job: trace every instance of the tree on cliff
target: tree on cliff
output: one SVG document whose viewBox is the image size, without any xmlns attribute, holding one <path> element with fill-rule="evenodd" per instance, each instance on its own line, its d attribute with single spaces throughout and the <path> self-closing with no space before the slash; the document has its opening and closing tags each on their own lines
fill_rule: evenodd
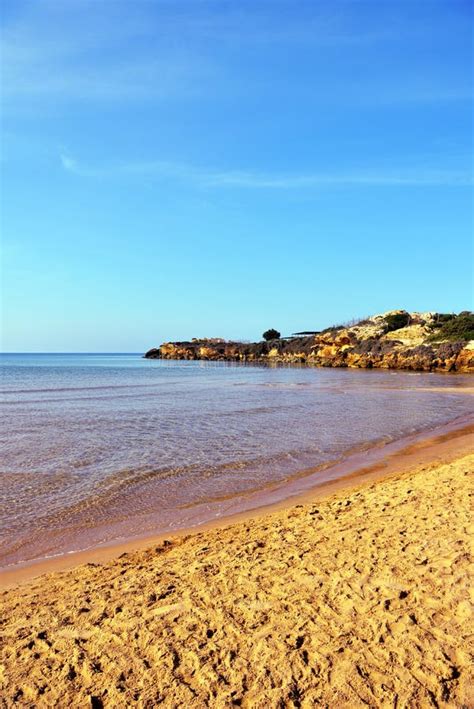
<svg viewBox="0 0 474 709">
<path fill-rule="evenodd" d="M 263 336 L 264 340 L 269 341 L 276 339 L 278 339 L 281 337 L 281 333 L 275 329 L 271 328 L 264 332 L 262 336 Z"/>
</svg>

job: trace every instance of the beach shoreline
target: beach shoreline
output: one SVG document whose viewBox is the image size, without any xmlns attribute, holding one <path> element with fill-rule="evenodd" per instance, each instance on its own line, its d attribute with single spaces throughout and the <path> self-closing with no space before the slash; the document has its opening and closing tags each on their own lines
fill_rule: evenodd
<svg viewBox="0 0 474 709">
<path fill-rule="evenodd" d="M 17 702 L 25 706 L 78 705 L 101 707 L 130 706 L 240 706 L 245 707 L 378 706 L 472 706 L 474 679 L 469 658 L 470 576 L 472 572 L 470 546 L 474 531 L 469 506 L 474 468 L 473 430 L 417 445 L 394 456 L 382 471 L 369 470 L 352 478 L 350 486 L 304 496 L 301 500 L 210 528 L 111 554 L 59 571 L 51 567 L 48 573 L 0 592 L 3 646 L 3 663 L 0 686 L 7 705 Z"/>
<path fill-rule="evenodd" d="M 263 517 L 274 512 L 291 508 L 298 504 L 305 504 L 338 493 L 349 493 L 358 486 L 387 479 L 409 471 L 423 464 L 446 463 L 474 450 L 474 421 L 466 418 L 460 421 L 450 422 L 431 431 L 415 434 L 379 447 L 375 446 L 323 467 L 303 471 L 286 481 L 258 490 L 248 498 L 249 506 L 238 511 L 216 517 L 195 525 L 146 535 L 114 540 L 102 545 L 4 567 L 0 571 L 0 589 L 7 589 L 22 584 L 27 584 L 41 575 L 68 570 L 85 563 L 101 563 L 110 561 L 122 554 L 146 549 L 167 540 L 179 540 L 206 531 L 221 528 L 240 522 Z"/>
</svg>

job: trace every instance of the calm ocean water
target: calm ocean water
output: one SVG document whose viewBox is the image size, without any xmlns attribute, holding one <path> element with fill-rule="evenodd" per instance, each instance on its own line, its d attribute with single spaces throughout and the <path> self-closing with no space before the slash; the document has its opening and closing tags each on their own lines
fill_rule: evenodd
<svg viewBox="0 0 474 709">
<path fill-rule="evenodd" d="M 288 367 L 269 367 L 219 363 L 143 360 L 139 354 L 90 355 L 13 354 L 1 356 L 1 388 L 0 567 L 150 532 L 167 531 L 225 513 L 251 492 L 288 478 L 305 469 L 336 460 L 359 447 L 387 442 L 470 415 L 473 399 L 461 390 L 473 383 L 471 376 Z"/>
</svg>

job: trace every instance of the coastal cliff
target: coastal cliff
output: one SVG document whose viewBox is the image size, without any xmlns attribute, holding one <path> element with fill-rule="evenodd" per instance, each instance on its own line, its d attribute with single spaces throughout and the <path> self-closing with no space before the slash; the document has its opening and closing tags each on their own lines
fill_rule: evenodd
<svg viewBox="0 0 474 709">
<path fill-rule="evenodd" d="M 400 310 L 373 316 L 352 324 L 336 326 L 310 335 L 289 337 L 254 343 L 228 341 L 218 338 L 164 343 L 158 348 L 150 349 L 144 356 L 149 358 L 274 363 L 302 363 L 322 367 L 402 369 L 422 371 L 474 372 L 474 314 L 468 310 L 456 315 L 431 312 L 425 313 L 410 313 Z"/>
</svg>

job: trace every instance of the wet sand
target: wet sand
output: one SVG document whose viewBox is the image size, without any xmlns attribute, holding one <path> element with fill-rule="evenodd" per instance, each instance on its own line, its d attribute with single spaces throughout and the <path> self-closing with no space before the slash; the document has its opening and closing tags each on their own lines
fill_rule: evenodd
<svg viewBox="0 0 474 709">
<path fill-rule="evenodd" d="M 470 586 L 470 544 L 474 530 L 470 512 L 474 458 L 473 433 L 467 432 L 398 455 L 380 471 L 369 470 L 352 480 L 351 487 L 307 493 L 291 507 L 279 506 L 222 526 L 156 543 L 149 547 L 39 577 L 1 592 L 3 662 L 0 674 L 1 691 L 6 706 L 121 706 L 252 707 L 426 707 L 474 707 L 474 679 L 469 658 Z"/>
</svg>

